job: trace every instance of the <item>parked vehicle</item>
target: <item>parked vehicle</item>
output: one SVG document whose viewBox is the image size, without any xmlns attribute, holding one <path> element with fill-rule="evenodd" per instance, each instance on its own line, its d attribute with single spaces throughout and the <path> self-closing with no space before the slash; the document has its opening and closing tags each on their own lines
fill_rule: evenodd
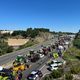
<svg viewBox="0 0 80 80">
<path fill-rule="evenodd" d="M 27 78 L 29 80 L 37 80 L 38 77 L 42 77 L 43 76 L 42 72 L 38 70 L 35 70 L 31 72 L 32 73 L 28 75 Z"/>
<path fill-rule="evenodd" d="M 53 71 L 53 70 L 57 70 L 58 69 L 58 65 L 56 64 L 51 64 L 50 66 L 49 64 L 48 70 Z"/>
<path fill-rule="evenodd" d="M 61 66 L 63 63 L 61 61 L 53 60 L 47 64 L 50 66 L 51 64 L 52 66 L 56 65 L 57 66 Z"/>
</svg>

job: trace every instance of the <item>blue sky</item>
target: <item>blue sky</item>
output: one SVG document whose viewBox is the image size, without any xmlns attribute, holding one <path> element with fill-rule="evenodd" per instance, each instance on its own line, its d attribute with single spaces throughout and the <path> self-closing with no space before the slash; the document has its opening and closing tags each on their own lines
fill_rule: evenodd
<svg viewBox="0 0 80 80">
<path fill-rule="evenodd" d="M 77 32 L 80 28 L 80 0 L 0 0 L 0 29 L 14 30 L 19 29 L 27 29 L 29 27 L 33 27 L 31 28 L 37 27 L 41 27 L 48 28 L 53 31 L 60 31 L 73 32 Z"/>
</svg>

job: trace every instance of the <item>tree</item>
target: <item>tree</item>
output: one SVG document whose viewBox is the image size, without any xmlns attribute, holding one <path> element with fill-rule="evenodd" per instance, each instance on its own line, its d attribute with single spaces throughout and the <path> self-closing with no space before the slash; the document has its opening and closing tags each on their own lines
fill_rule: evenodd
<svg viewBox="0 0 80 80">
<path fill-rule="evenodd" d="M 73 45 L 80 49 L 80 29 L 78 33 L 77 33 L 73 42 Z"/>
<path fill-rule="evenodd" d="M 31 29 L 33 28 L 29 28 L 25 31 L 21 30 L 14 31 L 12 34 L 12 36 L 15 36 L 20 35 L 24 37 L 24 38 L 28 37 L 35 38 L 38 34 L 39 36 L 39 32 L 50 32 L 49 29 L 43 28 L 37 28 Z"/>
<path fill-rule="evenodd" d="M 80 34 L 80 29 L 79 32 Z"/>
<path fill-rule="evenodd" d="M 1 41 L 0 39 L 0 55 L 2 55 L 13 51 L 13 48 L 7 45 L 9 44 L 2 39 Z"/>
<path fill-rule="evenodd" d="M 16 31 L 15 30 L 12 34 L 12 36 L 15 36 L 20 35 L 24 37 L 26 37 L 26 31 L 20 30 Z"/>
<path fill-rule="evenodd" d="M 26 32 L 28 37 L 30 37 L 32 33 L 33 29 L 32 28 L 28 28 Z"/>
</svg>

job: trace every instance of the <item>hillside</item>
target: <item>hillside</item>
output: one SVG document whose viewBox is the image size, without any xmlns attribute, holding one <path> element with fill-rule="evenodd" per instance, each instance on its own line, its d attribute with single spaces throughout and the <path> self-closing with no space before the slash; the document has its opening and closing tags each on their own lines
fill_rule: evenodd
<svg viewBox="0 0 80 80">
<path fill-rule="evenodd" d="M 39 32 L 39 35 L 35 37 L 34 41 L 35 40 L 38 41 L 40 43 L 50 39 L 53 37 L 53 34 L 49 32 Z"/>
</svg>

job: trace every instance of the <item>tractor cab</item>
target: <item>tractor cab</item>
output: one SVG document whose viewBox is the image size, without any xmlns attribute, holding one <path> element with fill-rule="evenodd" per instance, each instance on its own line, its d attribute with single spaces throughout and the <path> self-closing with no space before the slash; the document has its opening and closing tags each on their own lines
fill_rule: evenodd
<svg viewBox="0 0 80 80">
<path fill-rule="evenodd" d="M 24 56 L 22 55 L 18 55 L 15 60 L 15 62 L 26 63 L 26 60 Z"/>
</svg>

